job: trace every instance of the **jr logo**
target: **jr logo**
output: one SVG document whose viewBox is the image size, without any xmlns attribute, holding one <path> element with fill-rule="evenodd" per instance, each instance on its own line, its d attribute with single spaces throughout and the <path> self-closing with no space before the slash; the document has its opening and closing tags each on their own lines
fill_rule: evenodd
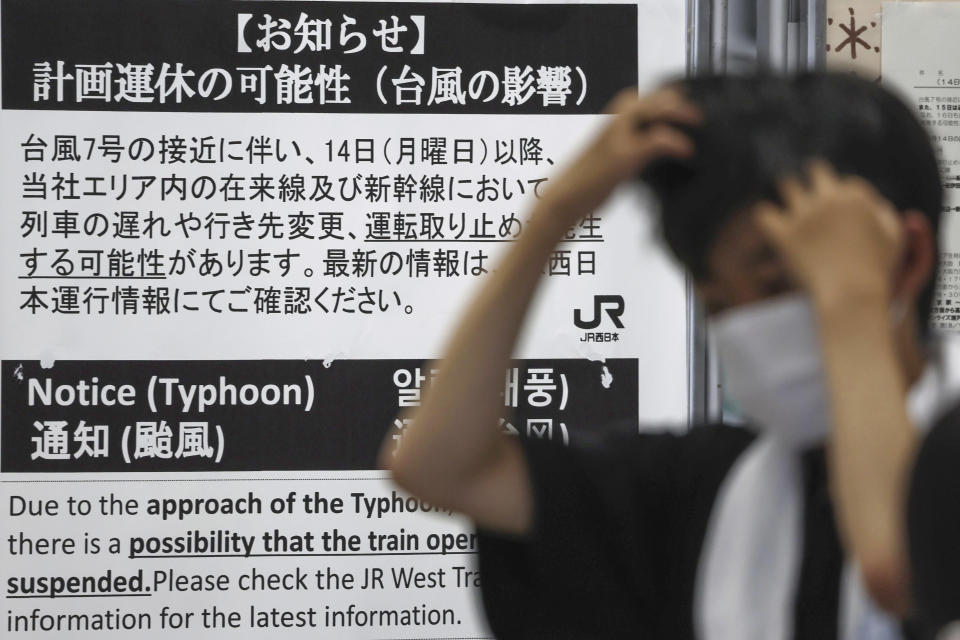
<svg viewBox="0 0 960 640">
<path fill-rule="evenodd" d="M 604 309 L 616 327 L 620 329 L 625 328 L 620 319 L 624 312 L 625 304 L 622 295 L 594 295 L 593 316 L 591 320 L 584 321 L 581 316 L 581 309 L 574 309 L 574 324 L 579 328 L 588 330 L 597 328 L 601 323 Z"/>
</svg>

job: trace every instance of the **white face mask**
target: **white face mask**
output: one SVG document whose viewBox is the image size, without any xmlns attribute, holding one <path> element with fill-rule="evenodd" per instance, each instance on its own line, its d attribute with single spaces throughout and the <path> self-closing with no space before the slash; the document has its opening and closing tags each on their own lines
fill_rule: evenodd
<svg viewBox="0 0 960 640">
<path fill-rule="evenodd" d="M 725 312 L 709 321 L 709 330 L 717 348 L 724 387 L 725 407 L 731 402 L 740 414 L 755 427 L 793 448 L 812 446 L 824 440 L 830 430 L 830 413 L 823 370 L 821 350 L 812 305 L 808 297 L 800 293 L 759 302 Z"/>
</svg>

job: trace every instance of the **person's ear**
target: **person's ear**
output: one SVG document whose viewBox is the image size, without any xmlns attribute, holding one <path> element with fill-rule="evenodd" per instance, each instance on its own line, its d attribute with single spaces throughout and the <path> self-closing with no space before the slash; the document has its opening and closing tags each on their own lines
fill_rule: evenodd
<svg viewBox="0 0 960 640">
<path fill-rule="evenodd" d="M 917 299 L 932 277 L 938 254 L 938 249 L 934 232 L 926 215 L 920 211 L 911 209 L 901 213 L 901 222 L 903 234 L 903 247 L 899 265 L 894 277 L 893 288 L 893 299 L 911 303 Z"/>
</svg>

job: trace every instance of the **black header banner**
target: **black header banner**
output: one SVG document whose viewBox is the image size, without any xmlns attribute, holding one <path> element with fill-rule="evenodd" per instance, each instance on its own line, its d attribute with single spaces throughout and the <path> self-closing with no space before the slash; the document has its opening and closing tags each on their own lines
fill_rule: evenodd
<svg viewBox="0 0 960 640">
<path fill-rule="evenodd" d="M 410 113 L 598 113 L 618 89 L 637 84 L 637 6 L 632 4 L 567 4 L 352 2 L 268 2 L 201 0 L 1 0 L 3 108 L 111 111 Z"/>
<path fill-rule="evenodd" d="M 389 434 L 396 448 L 401 446 L 405 426 L 398 415 L 404 408 L 417 406 L 435 374 L 422 361 L 402 360 L 93 361 L 57 361 L 44 368 L 41 362 L 5 360 L 0 368 L 0 472 L 74 472 L 346 470 L 374 469 L 381 442 Z M 599 429 L 614 421 L 638 421 L 638 359 L 609 359 L 604 363 L 575 359 L 513 361 L 504 376 L 502 431 L 513 436 L 550 439 L 569 444 L 585 431 Z"/>
</svg>

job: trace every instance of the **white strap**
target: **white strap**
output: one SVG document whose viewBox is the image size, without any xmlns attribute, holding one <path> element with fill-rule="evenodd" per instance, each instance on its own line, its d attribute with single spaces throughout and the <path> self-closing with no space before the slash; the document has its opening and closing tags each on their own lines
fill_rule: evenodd
<svg viewBox="0 0 960 640">
<path fill-rule="evenodd" d="M 695 623 L 698 637 L 704 640 L 790 640 L 792 636 L 792 611 L 801 539 L 802 495 L 797 457 L 773 438 L 762 438 L 746 451 L 734 465 L 720 490 L 705 540 L 695 597 Z"/>
<path fill-rule="evenodd" d="M 788 447 L 770 437 L 760 436 L 736 462 L 721 486 L 711 516 L 701 555 L 696 584 L 694 620 L 697 636 L 703 640 L 792 640 L 794 599 L 802 547 L 803 496 L 798 456 Z M 960 339 L 945 335 L 935 347 L 930 363 L 908 395 L 908 415 L 917 429 L 926 430 L 941 413 L 960 399 Z M 842 579 L 838 633 L 842 640 L 891 640 L 901 638 L 899 623 L 879 609 L 868 597 L 858 570 L 847 562 Z"/>
</svg>

